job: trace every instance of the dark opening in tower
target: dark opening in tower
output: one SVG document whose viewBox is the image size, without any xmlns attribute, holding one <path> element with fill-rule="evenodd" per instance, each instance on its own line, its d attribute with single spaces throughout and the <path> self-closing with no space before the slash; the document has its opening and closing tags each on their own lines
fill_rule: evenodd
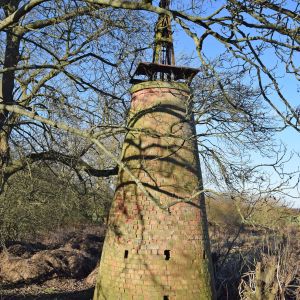
<svg viewBox="0 0 300 300">
<path fill-rule="evenodd" d="M 170 260 L 170 250 L 164 250 L 165 260 Z"/>
</svg>

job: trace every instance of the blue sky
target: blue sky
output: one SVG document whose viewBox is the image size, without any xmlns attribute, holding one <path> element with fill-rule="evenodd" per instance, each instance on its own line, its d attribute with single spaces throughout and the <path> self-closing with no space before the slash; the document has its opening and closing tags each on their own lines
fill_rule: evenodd
<svg viewBox="0 0 300 300">
<path fill-rule="evenodd" d="M 285 172 L 293 172 L 299 170 L 300 166 L 300 157 L 296 154 L 300 152 L 300 141 L 299 143 L 300 134 L 290 127 L 275 135 L 276 140 L 281 141 L 286 147 L 288 153 L 294 153 L 290 161 L 285 164 Z M 276 75 L 280 75 L 282 76 L 278 81 L 281 89 L 286 97 L 294 107 L 300 106 L 299 95 L 299 91 L 297 91 L 297 86 L 299 90 L 299 82 L 292 76 L 285 74 L 284 68 L 280 67 Z M 183 55 L 197 57 L 194 43 L 191 38 L 186 35 L 183 31 L 176 28 L 174 36 L 175 40 L 175 48 L 177 60 Z M 209 43 L 206 43 L 205 50 L 206 54 L 211 58 L 216 57 L 223 51 L 219 43 L 210 38 Z M 262 58 L 266 65 L 271 66 L 280 62 L 270 49 Z M 295 188 L 289 192 L 294 198 L 286 197 L 286 200 L 291 201 L 295 207 L 300 207 L 300 200 L 298 190 Z M 260 164 L 269 160 L 253 152 L 251 157 L 254 163 Z M 271 170 L 268 171 L 272 173 L 272 180 L 277 183 L 281 179 Z M 195 59 L 193 62 L 193 67 L 198 67 L 201 65 L 199 59 Z M 271 97 L 274 102 L 279 103 L 277 97 L 274 93 Z M 274 119 L 278 117 L 275 112 L 273 112 Z M 285 107 L 279 104 L 283 111 Z"/>
</svg>

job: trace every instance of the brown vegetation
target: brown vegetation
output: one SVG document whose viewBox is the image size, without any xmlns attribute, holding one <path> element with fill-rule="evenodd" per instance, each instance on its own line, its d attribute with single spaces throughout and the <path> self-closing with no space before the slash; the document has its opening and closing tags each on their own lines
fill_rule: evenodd
<svg viewBox="0 0 300 300">
<path fill-rule="evenodd" d="M 256 211 L 254 220 L 250 218 L 247 225 L 244 224 L 232 201 L 224 199 L 221 200 L 209 199 L 208 204 L 208 214 L 210 222 L 210 233 L 215 272 L 215 276 L 218 295 L 218 299 L 235 299 L 254 300 L 289 299 L 300 299 L 300 228 L 298 224 L 291 223 L 289 216 L 297 214 L 296 210 L 286 208 L 277 204 L 272 206 L 272 202 L 264 202 L 263 208 L 268 205 L 268 214 L 265 213 L 265 209 Z M 247 210 L 244 204 L 241 210 Z M 260 225 L 258 220 L 263 220 Z"/>
<path fill-rule="evenodd" d="M 284 225 L 279 228 L 254 225 L 243 225 L 240 221 L 232 203 L 224 201 L 214 201 L 210 200 L 208 204 L 208 212 L 210 219 L 210 232 L 218 299 L 223 300 L 245 299 L 249 300 L 268 299 L 299 299 L 300 295 L 300 233 L 299 226 L 290 224 L 288 218 Z M 99 225 L 88 225 L 75 227 L 70 225 L 70 228 L 62 228 L 51 232 L 49 227 L 48 233 L 36 234 L 31 238 L 23 238 L 22 242 L 7 242 L 0 255 L 1 266 L 0 271 L 1 284 L 0 299 L 17 299 L 21 294 L 27 299 L 91 299 L 93 288 L 98 268 L 96 266 L 100 256 L 105 229 Z M 221 214 L 219 208 L 223 209 Z"/>
<path fill-rule="evenodd" d="M 26 295 L 26 299 L 32 299 L 29 297 L 53 297 L 48 299 L 55 299 L 59 293 L 65 299 L 69 299 L 69 293 L 76 292 L 79 294 L 90 293 L 95 283 L 94 275 L 101 251 L 103 242 L 104 232 L 103 227 L 90 225 L 58 230 L 54 232 L 37 236 L 30 241 L 14 242 L 8 243 L 7 248 L 2 250 L 0 254 L 0 283 L 1 281 L 0 290 L 1 299 L 15 299 L 14 297 L 22 295 Z"/>
</svg>

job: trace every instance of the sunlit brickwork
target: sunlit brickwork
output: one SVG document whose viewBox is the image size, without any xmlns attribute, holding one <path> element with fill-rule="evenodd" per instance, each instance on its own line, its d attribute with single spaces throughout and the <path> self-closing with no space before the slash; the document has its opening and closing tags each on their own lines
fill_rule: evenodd
<svg viewBox="0 0 300 300">
<path fill-rule="evenodd" d="M 122 152 L 122 160 L 137 179 L 141 182 L 153 199 L 145 194 L 136 184 L 126 171 L 120 170 L 118 177 L 118 183 L 110 213 L 108 229 L 104 245 L 94 300 L 158 299 L 162 300 L 185 299 L 213 299 L 210 256 L 204 202 L 204 198 L 199 195 L 202 183 L 196 142 L 194 138 L 195 128 L 190 111 L 190 92 L 188 87 L 181 83 L 150 81 L 133 86 L 131 107 L 127 124 L 131 129 L 125 139 Z"/>
</svg>

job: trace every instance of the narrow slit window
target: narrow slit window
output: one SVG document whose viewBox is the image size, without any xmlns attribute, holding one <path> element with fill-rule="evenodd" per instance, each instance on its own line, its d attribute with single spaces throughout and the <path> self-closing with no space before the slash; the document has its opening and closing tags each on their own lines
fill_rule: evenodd
<svg viewBox="0 0 300 300">
<path fill-rule="evenodd" d="M 206 253 L 204 249 L 203 252 L 203 259 L 206 259 Z"/>
<path fill-rule="evenodd" d="M 124 258 L 127 259 L 128 257 L 129 251 L 127 250 L 125 250 L 124 254 Z"/>
<path fill-rule="evenodd" d="M 165 260 L 170 260 L 170 250 L 164 250 Z"/>
</svg>

